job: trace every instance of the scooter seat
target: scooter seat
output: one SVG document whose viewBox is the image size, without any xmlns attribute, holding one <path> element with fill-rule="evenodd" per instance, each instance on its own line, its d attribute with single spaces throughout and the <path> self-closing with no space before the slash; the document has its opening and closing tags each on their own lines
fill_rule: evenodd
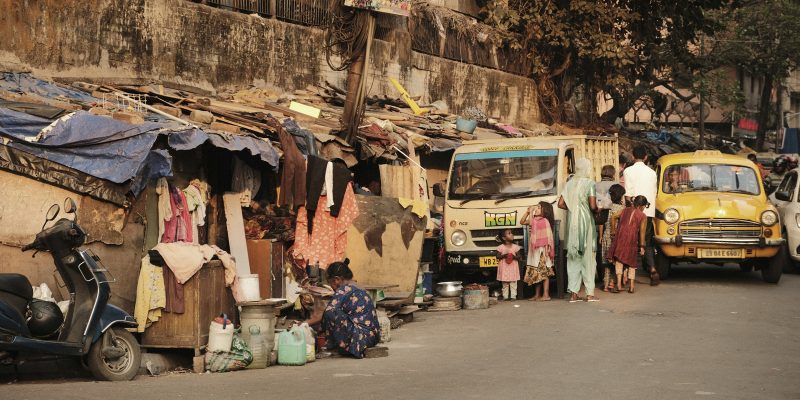
<svg viewBox="0 0 800 400">
<path fill-rule="evenodd" d="M 27 301 L 31 300 L 33 296 L 33 289 L 28 279 L 24 275 L 13 273 L 4 273 L 0 275 L 0 291 L 15 295 Z"/>
</svg>

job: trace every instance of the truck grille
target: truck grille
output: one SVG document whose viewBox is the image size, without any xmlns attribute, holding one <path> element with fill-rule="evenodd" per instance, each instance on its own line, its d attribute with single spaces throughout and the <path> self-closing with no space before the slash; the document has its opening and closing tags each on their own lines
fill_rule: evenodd
<svg viewBox="0 0 800 400">
<path fill-rule="evenodd" d="M 761 225 L 756 222 L 744 220 L 728 219 L 695 219 L 682 222 L 679 227 L 680 236 L 698 238 L 758 238 L 761 234 Z"/>
<path fill-rule="evenodd" d="M 487 229 L 471 230 L 470 232 L 474 246 L 489 248 L 497 248 L 498 242 L 494 239 L 506 229 L 502 228 L 500 229 Z M 513 228 L 512 231 L 515 237 L 519 239 L 524 235 L 524 228 Z"/>
</svg>

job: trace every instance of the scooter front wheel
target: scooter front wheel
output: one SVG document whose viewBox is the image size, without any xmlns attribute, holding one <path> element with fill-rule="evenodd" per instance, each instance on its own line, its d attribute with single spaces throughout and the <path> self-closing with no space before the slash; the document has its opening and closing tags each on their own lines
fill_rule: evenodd
<svg viewBox="0 0 800 400">
<path fill-rule="evenodd" d="M 108 381 L 123 381 L 132 380 L 138 373 L 142 358 L 140 346 L 132 334 L 121 327 L 112 327 L 105 332 L 102 337 L 93 344 L 86 360 L 90 371 L 96 379 Z"/>
</svg>

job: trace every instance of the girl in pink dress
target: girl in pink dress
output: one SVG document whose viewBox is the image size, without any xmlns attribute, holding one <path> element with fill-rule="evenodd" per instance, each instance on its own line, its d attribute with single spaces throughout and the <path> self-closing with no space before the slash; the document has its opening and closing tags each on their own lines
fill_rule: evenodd
<svg viewBox="0 0 800 400">
<path fill-rule="evenodd" d="M 519 267 L 519 260 L 521 256 L 521 247 L 514 243 L 514 236 L 511 229 L 504 229 L 501 235 L 503 243 L 496 248 L 498 261 L 497 280 L 502 282 L 502 295 L 505 300 L 512 301 L 516 299 L 517 295 L 517 282 L 520 278 Z"/>
</svg>

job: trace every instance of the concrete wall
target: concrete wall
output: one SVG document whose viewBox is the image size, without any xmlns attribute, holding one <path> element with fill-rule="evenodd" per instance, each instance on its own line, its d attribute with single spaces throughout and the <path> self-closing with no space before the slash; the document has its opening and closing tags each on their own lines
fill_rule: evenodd
<svg viewBox="0 0 800 400">
<path fill-rule="evenodd" d="M 80 79 L 113 79 L 140 78 L 194 86 L 211 91 L 230 90 L 251 85 L 276 87 L 288 90 L 299 89 L 328 80 L 344 87 L 345 73 L 332 71 L 327 65 L 323 48 L 324 34 L 322 30 L 217 9 L 183 0 L 99 0 L 91 2 L 72 0 L 0 0 L 0 62 L 21 64 L 44 76 Z M 398 78 L 413 95 L 422 95 L 425 101 L 445 100 L 455 113 L 469 106 L 477 106 L 508 122 L 522 126 L 539 121 L 536 86 L 533 81 L 519 76 L 414 52 L 407 32 L 399 31 L 391 37 L 393 42 L 375 41 L 368 86 L 370 94 L 398 96 L 386 80 L 388 76 Z"/>
<path fill-rule="evenodd" d="M 66 290 L 59 288 L 51 255 L 42 252 L 32 258 L 32 252 L 21 253 L 21 245 L 31 242 L 42 226 L 48 208 L 53 204 L 61 205 L 66 197 L 74 198 L 79 207 L 79 220 L 105 209 L 111 204 L 94 201 L 66 190 L 22 176 L 0 170 L 0 190 L 4 195 L 0 197 L 0 269 L 0 273 L 16 272 L 26 275 L 34 287 L 45 282 L 55 294 L 58 300 L 66 299 Z M 121 246 L 111 246 L 98 242 L 84 246 L 99 256 L 104 264 L 116 278 L 116 282 L 111 284 L 112 292 L 111 302 L 131 312 L 135 301 L 135 292 L 138 279 L 139 263 L 143 255 L 144 220 L 131 218 L 121 231 L 124 241 Z M 120 228 L 107 226 L 111 221 L 101 221 L 95 223 L 81 224 L 83 228 L 93 232 Z M 144 215 L 144 205 L 146 196 L 142 194 L 128 215 Z"/>
</svg>

